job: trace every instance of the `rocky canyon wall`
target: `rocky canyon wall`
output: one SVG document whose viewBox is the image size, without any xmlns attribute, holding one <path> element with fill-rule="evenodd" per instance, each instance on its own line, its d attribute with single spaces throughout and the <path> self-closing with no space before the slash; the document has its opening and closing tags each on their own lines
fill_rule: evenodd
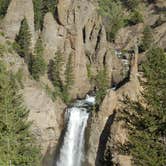
<svg viewBox="0 0 166 166">
<path fill-rule="evenodd" d="M 34 9 L 32 0 L 11 0 L 6 14 L 0 25 L 0 31 L 4 32 L 4 36 L 0 36 L 0 42 L 7 46 L 7 41 L 13 42 L 18 34 L 20 29 L 21 21 L 26 17 L 32 37 L 31 40 L 31 47 L 32 53 L 37 39 L 40 33 L 44 44 L 44 58 L 48 65 L 57 52 L 61 52 L 64 57 L 64 64 L 61 73 L 63 79 L 66 64 L 69 56 L 72 55 L 74 79 L 74 83 L 70 90 L 71 97 L 74 99 L 85 96 L 85 94 L 94 88 L 88 77 L 87 65 L 91 67 L 91 70 L 94 76 L 105 67 L 107 67 L 109 77 L 110 87 L 111 88 L 113 83 L 117 85 L 124 79 L 123 73 L 124 67 L 121 59 L 115 53 L 115 49 L 130 49 L 135 47 L 138 38 L 141 38 L 143 27 L 143 23 L 130 27 L 126 27 L 120 30 L 113 44 L 109 43 L 106 38 L 106 32 L 101 17 L 98 13 L 98 3 L 94 0 L 59 0 L 57 4 L 55 16 L 49 12 L 45 14 L 42 31 L 35 31 L 34 22 Z M 136 51 L 134 56 L 130 59 L 125 59 L 130 67 L 129 80 L 117 89 L 108 89 L 107 93 L 102 103 L 99 108 L 98 112 L 93 112 L 88 124 L 87 131 L 88 135 L 87 140 L 86 166 L 103 166 L 105 163 L 103 157 L 109 155 L 111 156 L 110 165 L 113 163 L 122 166 L 131 166 L 131 156 L 121 155 L 115 150 L 109 153 L 109 146 L 114 148 L 119 143 L 123 144 L 127 138 L 127 132 L 123 127 L 123 123 L 115 120 L 120 114 L 117 110 L 123 108 L 123 101 L 126 96 L 133 100 L 137 100 L 140 95 L 141 88 L 138 79 L 138 70 L 137 66 L 139 57 Z M 8 52 L 1 58 L 7 65 L 9 69 L 16 73 L 19 69 L 23 71 L 24 78 L 23 82 L 24 85 L 21 91 L 23 95 L 25 104 L 30 111 L 29 120 L 33 122 L 32 131 L 36 136 L 41 149 L 44 160 L 44 166 L 51 166 L 50 162 L 52 158 L 47 161 L 47 157 L 52 155 L 58 143 L 63 127 L 63 116 L 66 106 L 59 97 L 54 102 L 44 89 L 43 85 L 47 84 L 51 90 L 52 86 L 47 73 L 37 82 L 32 79 L 27 69 L 27 65 L 19 55 L 13 49 L 12 52 Z M 165 25 L 165 24 L 155 28 L 156 41 L 165 49 Z"/>
</svg>

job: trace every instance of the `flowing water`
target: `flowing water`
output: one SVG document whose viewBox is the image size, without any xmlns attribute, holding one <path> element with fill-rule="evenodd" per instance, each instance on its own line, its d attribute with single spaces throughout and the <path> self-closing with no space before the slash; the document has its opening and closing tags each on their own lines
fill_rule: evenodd
<svg viewBox="0 0 166 166">
<path fill-rule="evenodd" d="M 85 134 L 85 130 L 87 123 L 87 122 L 89 115 L 88 111 L 89 107 L 90 106 L 94 105 L 95 101 L 95 98 L 87 95 L 86 99 L 84 100 L 78 100 L 72 107 L 67 109 L 66 116 L 67 128 L 64 137 L 64 141 L 60 150 L 60 155 L 58 160 L 56 164 L 56 166 L 81 166 L 84 160 L 84 148 L 85 142 L 84 138 Z"/>
</svg>

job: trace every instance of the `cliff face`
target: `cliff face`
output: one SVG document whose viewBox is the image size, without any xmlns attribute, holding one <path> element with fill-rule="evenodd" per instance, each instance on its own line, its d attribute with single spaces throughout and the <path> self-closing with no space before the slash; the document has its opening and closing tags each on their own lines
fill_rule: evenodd
<svg viewBox="0 0 166 166">
<path fill-rule="evenodd" d="M 57 7 L 57 11 L 56 18 L 49 12 L 45 14 L 44 19 L 43 28 L 41 32 L 41 36 L 44 44 L 44 57 L 48 65 L 50 61 L 54 58 L 56 52 L 60 51 L 65 58 L 64 68 L 70 55 L 72 55 L 74 75 L 74 85 L 70 88 L 70 93 L 73 99 L 84 96 L 88 91 L 94 89 L 93 85 L 90 84 L 87 71 L 87 65 L 90 65 L 94 75 L 105 66 L 107 67 L 110 84 L 110 88 L 112 82 L 116 84 L 122 81 L 124 77 L 122 74 L 124 68 L 122 60 L 114 53 L 114 48 L 119 49 L 130 49 L 135 46 L 137 39 L 142 36 L 143 28 L 143 24 L 139 24 L 134 26 L 124 28 L 119 31 L 114 44 L 107 43 L 105 29 L 102 20 L 97 11 L 97 3 L 92 0 L 59 0 Z M 122 128 L 123 122 L 117 122 L 116 118 L 121 113 L 114 111 L 123 108 L 123 102 L 124 96 L 128 96 L 131 100 L 137 100 L 140 95 L 141 88 L 138 81 L 137 56 L 137 51 L 136 54 L 131 60 L 127 60 L 131 67 L 130 74 L 130 79 L 122 86 L 118 90 L 109 89 L 99 109 L 100 111 L 96 113 L 93 113 L 88 125 L 88 129 L 87 143 L 88 147 L 86 156 L 87 166 L 98 166 L 103 165 L 103 157 L 109 155 L 109 147 L 116 147 L 116 144 L 121 143 L 123 144 L 127 138 L 127 131 Z M 24 86 L 22 90 L 24 98 L 25 104 L 30 111 L 29 120 L 34 122 L 32 128 L 32 130 L 35 134 L 41 147 L 43 157 L 44 155 L 48 156 L 54 153 L 63 127 L 63 113 L 66 106 L 59 98 L 53 101 L 41 85 L 46 84 L 51 88 L 51 84 L 48 78 L 47 72 L 38 82 L 33 80 L 28 72 L 27 67 L 22 58 L 20 57 L 12 50 L 12 52 L 7 51 L 1 59 L 7 64 L 9 70 L 11 70 L 16 73 L 20 68 L 23 72 L 24 78 L 23 82 Z M 0 36 L 0 42 L 7 46 L 7 41 L 13 42 L 16 36 L 19 32 L 21 22 L 26 16 L 32 37 L 31 41 L 33 46 L 31 48 L 33 52 L 34 45 L 39 34 L 39 32 L 35 32 L 34 23 L 34 12 L 32 0 L 12 0 L 8 8 L 7 13 L 1 24 L 1 31 L 5 33 L 5 37 Z M 111 152 L 113 164 L 119 164 L 122 166 L 131 166 L 131 156 L 119 155 L 115 149 Z M 165 48 L 165 23 L 154 29 L 156 41 L 161 47 Z M 63 68 L 61 74 L 62 79 L 64 76 L 64 69 Z M 44 165 L 51 165 L 46 159 Z M 156 20 L 156 18 L 150 22 L 153 24 Z"/>
<path fill-rule="evenodd" d="M 106 34 L 105 29 L 102 23 L 101 17 L 98 15 L 96 7 L 98 5 L 92 1 L 74 1 L 64 0 L 58 2 L 57 9 L 57 16 L 56 20 L 50 12 L 45 15 L 42 35 L 43 41 L 45 45 L 45 58 L 48 62 L 55 56 L 55 52 L 59 51 L 65 56 L 66 64 L 69 55 L 72 54 L 74 70 L 74 84 L 71 90 L 71 93 L 74 99 L 77 96 L 82 96 L 91 89 L 90 84 L 88 80 L 87 73 L 87 65 L 89 64 L 93 67 L 93 72 L 95 73 L 102 68 L 105 62 L 108 67 L 108 72 L 111 79 L 113 67 L 115 57 L 110 55 L 112 54 L 106 40 Z M 15 1 L 11 1 L 6 15 L 3 21 L 3 29 L 6 36 L 12 40 L 14 40 L 19 31 L 20 25 L 23 18 L 26 17 L 29 25 L 32 38 L 32 47 L 33 49 L 38 33 L 34 31 L 34 17 L 33 5 L 32 1 L 23 1 L 17 0 Z M 120 61 L 116 60 L 116 63 L 114 69 L 115 73 L 118 75 L 122 70 Z M 63 78 L 63 71 L 62 76 Z"/>
</svg>

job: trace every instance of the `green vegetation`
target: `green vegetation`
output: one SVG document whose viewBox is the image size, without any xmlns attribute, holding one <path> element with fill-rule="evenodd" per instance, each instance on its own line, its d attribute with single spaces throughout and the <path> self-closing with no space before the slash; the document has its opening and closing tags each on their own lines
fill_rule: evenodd
<svg viewBox="0 0 166 166">
<path fill-rule="evenodd" d="M 9 5 L 11 1 L 12 0 L 0 0 L 0 17 L 4 17 L 7 11 Z"/>
<path fill-rule="evenodd" d="M 0 165 L 3 166 L 11 165 L 18 166 L 26 166 L 28 165 L 35 166 L 39 165 L 39 152 L 35 145 L 35 142 L 33 136 L 30 131 L 30 127 L 31 125 L 27 120 L 29 111 L 23 106 L 22 97 L 18 92 L 18 88 L 16 85 L 16 81 L 14 76 L 8 72 L 6 71 L 5 67 L 1 61 L 0 64 Z"/>
<path fill-rule="evenodd" d="M 145 51 L 149 49 L 150 49 L 150 48 L 153 44 L 153 36 L 152 29 L 148 26 L 146 26 L 143 33 L 143 37 L 142 42 L 140 46 L 140 51 Z"/>
<path fill-rule="evenodd" d="M 135 165 L 144 166 L 146 165 L 151 166 L 162 166 L 166 165 L 166 144 L 165 140 L 166 136 L 166 101 L 165 103 L 166 95 L 166 87 L 165 89 L 166 81 L 166 55 L 162 49 L 154 47 L 147 52 L 147 59 L 143 66 L 145 77 L 147 78 L 147 82 L 143 84 L 144 88 L 144 95 L 145 101 L 147 105 L 143 106 L 139 103 L 132 103 L 132 106 L 129 102 L 129 106 L 125 110 L 125 118 L 127 126 L 129 130 L 129 141 L 127 146 L 129 150 L 128 152 L 133 156 L 133 160 Z"/>
<path fill-rule="evenodd" d="M 69 91 L 74 82 L 73 67 L 72 58 L 72 54 L 70 55 L 69 56 L 64 75 L 65 76 L 65 80 L 64 84 L 61 78 L 61 74 L 62 68 L 64 65 L 64 59 L 63 55 L 59 52 L 57 52 L 55 57 L 53 61 L 51 62 L 49 70 L 49 76 L 51 81 L 52 81 L 54 88 L 54 99 L 57 96 L 61 97 L 64 101 L 64 102 L 68 104 L 70 101 L 71 100 L 69 95 Z"/>
<path fill-rule="evenodd" d="M 103 18 L 103 22 L 104 22 L 107 34 L 107 40 L 113 42 L 119 29 L 125 26 L 139 24 L 137 23 L 143 22 L 143 16 L 139 8 L 141 3 L 140 0 L 98 0 L 99 4 L 99 12 L 100 14 Z M 128 17 L 126 14 L 126 8 L 129 15 Z"/>
<path fill-rule="evenodd" d="M 139 4 L 140 4 L 140 0 L 121 0 L 124 5 L 130 10 L 134 10 L 133 11 L 138 8 Z"/>
<path fill-rule="evenodd" d="M 50 69 L 49 69 L 50 71 L 49 72 L 50 78 L 54 86 L 56 91 L 59 95 L 60 91 L 61 93 L 63 88 L 62 87 L 62 84 L 63 86 L 62 81 L 60 77 L 60 72 L 62 69 L 62 67 L 64 63 L 64 59 L 63 55 L 59 52 L 57 53 L 56 53 L 54 58 L 50 65 Z"/>
<path fill-rule="evenodd" d="M 43 56 L 43 52 L 44 50 L 41 38 L 39 37 L 36 43 L 34 53 L 31 57 L 29 64 L 29 68 L 30 72 L 34 79 L 38 80 L 40 77 L 40 76 L 44 74 L 46 70 L 46 63 Z"/>
<path fill-rule="evenodd" d="M 43 8 L 44 14 L 48 12 L 50 12 L 54 15 L 55 14 L 55 10 L 57 2 L 57 0 L 43 0 Z"/>
<path fill-rule="evenodd" d="M 56 0 L 33 0 L 34 8 L 34 15 L 35 29 L 37 30 L 42 29 L 43 25 L 44 17 L 47 12 L 51 12 L 54 16 L 57 2 Z"/>
<path fill-rule="evenodd" d="M 103 17 L 103 18 L 105 25 L 107 33 L 107 37 L 109 41 L 114 41 L 116 34 L 121 27 L 123 27 L 124 23 L 124 18 L 123 14 L 124 16 L 122 5 L 120 1 L 108 0 L 99 0 L 99 12 Z"/>
<path fill-rule="evenodd" d="M 33 0 L 34 8 L 34 17 L 35 29 L 37 30 L 41 29 L 41 28 L 43 24 L 43 18 L 44 20 L 43 16 L 44 18 L 42 11 L 43 6 L 42 5 L 43 0 Z"/>
<path fill-rule="evenodd" d="M 3 56 L 3 53 L 6 52 L 6 47 L 4 45 L 0 44 L 0 56 Z"/>
<path fill-rule="evenodd" d="M 128 24 L 131 25 L 135 25 L 139 23 L 143 22 L 143 16 L 139 11 L 135 10 L 136 11 L 131 12 L 131 15 L 128 21 Z"/>
<path fill-rule="evenodd" d="M 30 33 L 28 24 L 26 18 L 24 18 L 21 23 L 21 25 L 19 33 L 16 37 L 16 42 L 14 46 L 14 47 L 19 55 L 24 58 L 26 63 L 28 64 L 30 60 L 30 53 L 31 39 L 31 35 Z"/>
<path fill-rule="evenodd" d="M 68 60 L 67 65 L 66 63 L 65 76 L 65 84 L 63 90 L 63 97 L 65 102 L 67 103 L 71 102 L 70 101 L 69 91 L 73 84 L 74 84 L 74 80 L 73 67 L 72 58 L 72 54 L 70 54 Z"/>
<path fill-rule="evenodd" d="M 18 83 L 18 87 L 23 88 L 23 70 L 20 68 L 16 73 L 14 76 L 16 80 L 16 83 Z"/>
<path fill-rule="evenodd" d="M 108 75 L 106 67 L 102 70 L 100 71 L 99 71 L 96 77 L 96 85 L 97 89 L 96 96 L 96 103 L 99 105 L 102 101 L 106 94 L 107 90 L 109 86 L 109 82 Z"/>
</svg>

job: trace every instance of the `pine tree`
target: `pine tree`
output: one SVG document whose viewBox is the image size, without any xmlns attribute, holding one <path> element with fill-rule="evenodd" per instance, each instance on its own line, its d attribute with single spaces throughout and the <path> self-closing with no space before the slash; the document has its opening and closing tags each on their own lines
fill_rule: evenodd
<svg viewBox="0 0 166 166">
<path fill-rule="evenodd" d="M 145 51 L 149 49 L 153 44 L 153 40 L 154 42 L 153 37 L 152 29 L 148 26 L 146 26 L 143 33 L 143 37 L 142 42 L 140 48 L 141 51 Z"/>
<path fill-rule="evenodd" d="M 33 0 L 34 8 L 34 14 L 35 22 L 34 20 L 35 24 L 35 29 L 38 30 L 43 28 L 44 17 L 46 13 L 51 12 L 54 16 L 57 2 L 57 0 Z"/>
<path fill-rule="evenodd" d="M 43 0 L 43 9 L 44 13 L 50 12 L 54 15 L 57 2 L 57 0 Z"/>
<path fill-rule="evenodd" d="M 103 16 L 103 20 L 106 28 L 107 33 L 107 37 L 109 41 L 114 41 L 116 34 L 121 27 L 123 26 L 124 22 L 124 15 L 122 5 L 120 1 L 108 0 L 99 0 L 99 13 Z"/>
<path fill-rule="evenodd" d="M 18 90 L 15 83 L 15 79 L 10 73 L 6 72 L 6 70 L 2 62 L 0 62 L 0 120 L 0 164 L 3 166 L 11 165 L 20 166 L 28 166 L 26 165 L 37 166 L 39 163 L 39 152 L 36 147 L 34 143 L 34 139 L 30 131 L 30 127 L 31 125 L 28 121 L 27 123 L 28 113 L 29 112 L 23 105 L 22 98 L 20 94 L 18 94 Z"/>
<path fill-rule="evenodd" d="M 11 1 L 12 0 L 0 0 L 0 17 L 4 17 L 7 11 L 9 5 Z"/>
<path fill-rule="evenodd" d="M 62 54 L 59 52 L 58 51 L 55 55 L 54 60 L 51 62 L 49 71 L 49 75 L 50 79 L 52 82 L 55 89 L 55 93 L 58 95 L 60 95 L 60 94 L 63 90 L 63 86 L 62 81 L 60 76 L 60 72 L 62 68 L 62 66 L 64 62 L 64 60 Z"/>
<path fill-rule="evenodd" d="M 130 144 L 129 149 L 134 161 L 134 165 L 145 166 L 145 165 L 152 166 L 166 166 L 166 144 L 165 140 L 166 136 L 166 87 L 165 89 L 166 81 L 166 56 L 163 50 L 159 48 L 154 47 L 147 52 L 147 59 L 143 66 L 145 76 L 147 79 L 147 83 L 143 84 L 144 88 L 144 96 L 147 106 L 143 106 L 139 103 L 133 103 L 124 110 L 126 123 L 129 130 L 129 142 Z"/>
<path fill-rule="evenodd" d="M 43 21 L 44 17 L 43 19 L 44 16 L 42 15 L 44 15 L 42 11 L 43 7 L 43 0 L 33 0 L 34 10 L 34 17 L 35 29 L 37 30 L 42 29 Z"/>
<path fill-rule="evenodd" d="M 104 97 L 109 86 L 109 82 L 108 75 L 106 67 L 104 69 L 99 71 L 96 77 L 96 84 L 97 88 L 96 97 L 96 103 L 99 104 L 103 101 L 102 100 Z"/>
<path fill-rule="evenodd" d="M 40 76 L 44 74 L 46 70 L 46 65 L 45 61 L 43 57 L 43 52 L 44 50 L 41 38 L 39 37 L 37 41 L 35 46 L 34 55 L 31 56 L 31 59 L 29 65 L 29 69 L 31 73 L 34 78 L 34 79 L 38 80 Z"/>
<path fill-rule="evenodd" d="M 16 42 L 18 45 L 19 46 L 16 51 L 17 51 L 19 55 L 25 59 L 26 63 L 29 63 L 30 55 L 31 38 L 31 34 L 30 33 L 28 24 L 26 18 L 24 18 L 21 23 L 21 25 L 19 33 L 17 37 L 16 38 Z"/>
</svg>

